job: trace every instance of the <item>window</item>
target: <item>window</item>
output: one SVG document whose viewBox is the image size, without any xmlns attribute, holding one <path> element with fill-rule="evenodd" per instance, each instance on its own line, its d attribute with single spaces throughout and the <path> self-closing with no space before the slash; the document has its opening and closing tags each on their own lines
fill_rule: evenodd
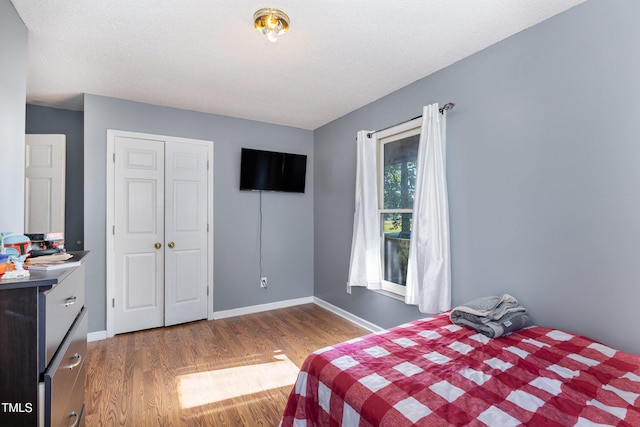
<svg viewBox="0 0 640 427">
<path fill-rule="evenodd" d="M 412 227 L 414 194 L 416 177 L 417 161 L 421 124 L 421 119 L 416 119 L 411 121 L 380 132 L 378 136 L 378 166 L 379 210 L 381 229 L 381 250 L 383 277 L 382 289 L 400 295 L 405 295 L 409 249 Z"/>
</svg>

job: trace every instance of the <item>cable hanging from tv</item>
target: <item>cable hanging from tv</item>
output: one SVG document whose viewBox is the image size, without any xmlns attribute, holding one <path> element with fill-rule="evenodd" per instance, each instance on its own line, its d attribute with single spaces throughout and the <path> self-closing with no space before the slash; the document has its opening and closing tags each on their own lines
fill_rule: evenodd
<svg viewBox="0 0 640 427">
<path fill-rule="evenodd" d="M 411 121 L 422 117 L 422 115 L 418 115 L 418 116 L 412 118 L 396 124 L 377 130 L 370 132 L 367 133 L 367 138 L 371 138 L 373 134 L 389 129 L 394 127 Z M 453 109 L 456 103 L 448 102 L 441 107 L 440 106 L 439 111 L 442 115 L 446 111 Z"/>
</svg>

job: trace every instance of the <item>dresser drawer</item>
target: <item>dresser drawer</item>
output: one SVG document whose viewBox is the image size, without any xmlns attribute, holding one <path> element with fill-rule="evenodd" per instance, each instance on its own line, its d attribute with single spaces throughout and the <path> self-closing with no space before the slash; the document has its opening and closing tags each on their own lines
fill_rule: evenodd
<svg viewBox="0 0 640 427">
<path fill-rule="evenodd" d="M 39 369 L 41 373 L 48 365 L 84 304 L 85 299 L 84 286 L 84 263 L 73 269 L 62 281 L 49 290 L 40 294 L 40 304 L 41 308 L 40 319 L 39 332 L 41 345 L 39 349 Z"/>
<path fill-rule="evenodd" d="M 84 308 L 75 324 L 62 344 L 60 350 L 52 361 L 44 376 L 45 388 L 45 425 L 54 427 L 63 426 L 80 425 L 84 404 L 84 392 L 85 380 L 84 361 L 86 354 L 87 345 L 86 341 L 88 317 Z"/>
</svg>

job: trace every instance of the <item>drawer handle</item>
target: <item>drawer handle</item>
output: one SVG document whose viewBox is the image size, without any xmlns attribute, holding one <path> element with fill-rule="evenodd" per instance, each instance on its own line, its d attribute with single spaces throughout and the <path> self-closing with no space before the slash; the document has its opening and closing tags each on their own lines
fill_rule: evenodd
<svg viewBox="0 0 640 427">
<path fill-rule="evenodd" d="M 76 296 L 72 296 L 68 298 L 67 298 L 64 303 L 65 307 L 68 307 L 76 303 L 77 298 Z"/>
<path fill-rule="evenodd" d="M 67 366 L 70 370 L 80 365 L 82 360 L 82 356 L 77 353 L 70 358 L 72 359 L 76 359 L 73 363 Z"/>
<path fill-rule="evenodd" d="M 76 427 L 78 423 L 79 419 L 79 418 L 78 414 L 74 411 L 72 411 L 69 416 L 69 418 L 75 418 L 75 419 L 72 425 L 68 426 L 71 427 Z"/>
</svg>

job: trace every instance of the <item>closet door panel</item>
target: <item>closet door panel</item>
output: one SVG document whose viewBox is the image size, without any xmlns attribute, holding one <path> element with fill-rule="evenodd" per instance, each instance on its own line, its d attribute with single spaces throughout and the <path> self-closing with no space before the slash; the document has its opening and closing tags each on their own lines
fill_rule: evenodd
<svg viewBox="0 0 640 427">
<path fill-rule="evenodd" d="M 164 153 L 163 144 L 150 140 L 122 137 L 117 137 L 115 145 L 115 241 L 115 275 L 113 308 L 115 309 L 114 333 L 122 333 L 162 326 L 164 322 L 164 296 L 163 292 L 164 272 L 163 242 L 164 238 Z"/>
<path fill-rule="evenodd" d="M 165 229 L 167 246 L 165 252 L 165 325 L 170 325 L 207 318 L 207 170 L 208 146 L 204 144 L 189 144 L 171 141 L 167 141 L 165 147 L 166 158 L 165 175 L 165 199 L 167 208 L 165 215 Z"/>
</svg>

